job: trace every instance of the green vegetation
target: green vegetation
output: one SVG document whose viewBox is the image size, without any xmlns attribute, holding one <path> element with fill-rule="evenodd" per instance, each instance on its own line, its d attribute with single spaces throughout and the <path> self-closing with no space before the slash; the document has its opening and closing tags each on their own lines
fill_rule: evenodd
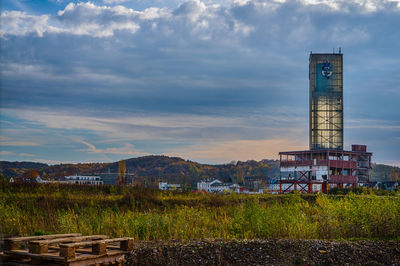
<svg viewBox="0 0 400 266">
<path fill-rule="evenodd" d="M 302 195 L 298 194 L 280 195 L 216 195 L 197 193 L 176 193 L 129 187 L 26 184 L 9 184 L 3 180 L 0 184 L 0 235 L 26 235 L 56 233 L 79 232 L 83 234 L 106 234 L 114 237 L 129 236 L 142 240 L 165 239 L 234 238 L 238 239 L 255 238 L 335 239 L 369 238 L 378 239 L 398 239 L 400 235 L 400 196 L 378 196 L 366 193 L 361 195 L 350 193 L 346 195 Z"/>
<path fill-rule="evenodd" d="M 271 178 L 279 176 L 279 165 L 278 161 L 272 160 L 263 160 L 258 162 L 251 160 L 244 162 L 232 162 L 231 164 L 217 165 L 207 165 L 194 162 L 176 157 L 160 156 L 145 156 L 143 157 L 134 158 L 112 163 L 93 163 L 71 164 L 47 165 L 35 163 L 24 163 L 0 161 L 0 173 L 8 178 L 13 177 L 21 177 L 27 174 L 33 170 L 45 179 L 51 179 L 71 175 L 80 174 L 91 175 L 101 173 L 116 173 L 119 177 L 123 173 L 128 173 L 135 174 L 135 180 L 140 186 L 145 184 L 151 187 L 157 187 L 156 182 L 160 179 L 166 180 L 170 183 L 178 183 L 183 184 L 187 187 L 196 185 L 199 180 L 205 178 L 216 178 L 228 182 L 237 182 L 237 177 L 241 183 L 244 176 L 250 176 L 267 177 Z"/>
<path fill-rule="evenodd" d="M 371 180 L 376 181 L 398 181 L 398 178 L 400 174 L 400 168 L 398 167 L 381 164 L 373 164 L 372 167 L 371 176 Z"/>
<path fill-rule="evenodd" d="M 279 161 L 273 160 L 265 160 L 257 161 L 251 160 L 244 162 L 239 161 L 221 165 L 210 165 L 202 164 L 182 159 L 177 157 L 159 156 L 146 156 L 142 157 L 134 158 L 112 163 L 88 163 L 70 164 L 48 165 L 39 163 L 27 162 L 14 162 L 0 161 L 0 173 L 8 178 L 13 177 L 15 178 L 40 174 L 43 179 L 49 179 L 78 174 L 91 175 L 110 172 L 120 176 L 122 170 L 136 175 L 135 179 L 138 185 L 146 185 L 152 187 L 156 187 L 156 183 L 160 178 L 171 183 L 178 183 L 182 184 L 186 187 L 195 186 L 196 182 L 204 178 L 216 178 L 228 182 L 243 182 L 244 177 L 253 176 L 271 179 L 275 179 L 279 177 Z M 400 168 L 381 164 L 372 164 L 371 181 L 397 181 L 400 174 Z"/>
</svg>

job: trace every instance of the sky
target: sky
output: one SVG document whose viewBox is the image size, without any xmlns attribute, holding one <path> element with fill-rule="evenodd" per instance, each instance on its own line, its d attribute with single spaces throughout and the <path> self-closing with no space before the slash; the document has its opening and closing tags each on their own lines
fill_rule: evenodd
<svg viewBox="0 0 400 266">
<path fill-rule="evenodd" d="M 3 0 L 1 4 L 0 99 L 0 159 L 11 161 L 34 161 L 48 163 L 108 162 L 153 154 L 176 156 L 203 163 L 217 164 L 240 160 L 277 159 L 279 151 L 308 150 L 308 60 L 310 52 L 331 53 L 341 47 L 344 58 L 344 149 L 351 149 L 351 144 L 366 144 L 373 155 L 373 162 L 400 166 L 400 1 L 388 0 L 239 0 L 235 1 L 221 0 L 188 1 L 184 0 L 111 0 L 82 1 L 60 0 Z"/>
</svg>

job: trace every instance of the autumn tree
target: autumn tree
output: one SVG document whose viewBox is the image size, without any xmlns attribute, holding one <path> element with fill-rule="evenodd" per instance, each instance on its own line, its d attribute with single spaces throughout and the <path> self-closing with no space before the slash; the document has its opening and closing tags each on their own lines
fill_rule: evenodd
<svg viewBox="0 0 400 266">
<path fill-rule="evenodd" d="M 192 176 L 197 177 L 199 174 L 199 170 L 197 166 L 193 164 L 190 164 L 189 167 L 189 171 Z"/>
<path fill-rule="evenodd" d="M 24 178 L 33 179 L 34 179 L 39 176 L 39 172 L 36 170 L 28 170 L 30 171 L 25 172 L 23 176 Z"/>
<path fill-rule="evenodd" d="M 49 176 L 44 170 L 41 175 L 43 177 L 41 178 L 48 179 L 49 177 Z"/>
<path fill-rule="evenodd" d="M 238 166 L 237 169 L 237 183 L 239 184 L 243 184 L 244 182 L 244 174 L 243 170 L 241 166 Z"/>
<path fill-rule="evenodd" d="M 392 168 L 390 174 L 390 181 L 392 181 L 397 182 L 399 178 L 399 173 L 394 169 L 396 168 Z"/>
<path fill-rule="evenodd" d="M 126 170 L 126 161 L 124 160 L 122 160 L 118 162 L 118 177 L 117 184 L 122 185 L 120 184 L 124 184 L 125 180 Z"/>
</svg>

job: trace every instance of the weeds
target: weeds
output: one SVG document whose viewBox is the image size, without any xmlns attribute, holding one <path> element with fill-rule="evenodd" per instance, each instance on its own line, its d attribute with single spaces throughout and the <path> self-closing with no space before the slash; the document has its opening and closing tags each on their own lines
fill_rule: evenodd
<svg viewBox="0 0 400 266">
<path fill-rule="evenodd" d="M 368 194 L 358 195 L 351 193 L 340 196 L 318 195 L 218 195 L 162 192 L 125 187 L 115 188 L 104 186 L 99 187 L 77 186 L 14 185 L 8 184 L 0 194 L 0 235 L 24 235 L 79 232 L 83 234 L 105 234 L 113 237 L 130 236 L 140 240 L 217 238 L 230 239 L 265 238 L 324 239 L 350 239 L 355 238 L 398 239 L 400 235 L 400 197 L 390 196 L 377 196 Z"/>
</svg>

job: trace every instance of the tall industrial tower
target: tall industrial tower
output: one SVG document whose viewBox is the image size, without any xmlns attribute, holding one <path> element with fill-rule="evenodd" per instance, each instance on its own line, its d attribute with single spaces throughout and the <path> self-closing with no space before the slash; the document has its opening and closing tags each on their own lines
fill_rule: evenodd
<svg viewBox="0 0 400 266">
<path fill-rule="evenodd" d="M 310 125 L 309 132 L 309 148 L 313 150 L 318 149 L 328 149 L 343 150 L 343 55 L 341 52 L 337 54 L 315 54 L 311 53 L 309 59 L 309 80 L 310 116 L 309 121 Z"/>
<path fill-rule="evenodd" d="M 318 191 L 326 193 L 332 187 L 342 188 L 349 185 L 353 187 L 357 185 L 369 186 L 370 182 L 371 159 L 372 153 L 367 151 L 367 145 L 352 145 L 351 151 L 344 150 L 343 141 L 343 55 L 339 48 L 339 53 L 328 54 L 324 53 L 310 53 L 309 60 L 309 105 L 310 109 L 309 118 L 309 150 L 280 152 L 280 187 L 279 191 L 285 193 L 295 190 L 311 193 Z"/>
</svg>

